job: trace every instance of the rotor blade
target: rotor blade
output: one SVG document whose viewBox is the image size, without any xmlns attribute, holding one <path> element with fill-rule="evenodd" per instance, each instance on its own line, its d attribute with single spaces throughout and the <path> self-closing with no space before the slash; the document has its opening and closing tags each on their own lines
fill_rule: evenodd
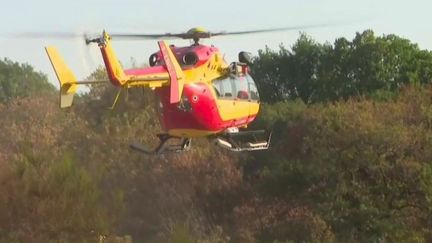
<svg viewBox="0 0 432 243">
<path fill-rule="evenodd" d="M 161 34 L 129 34 L 117 33 L 113 33 L 109 35 L 116 39 L 152 39 L 171 38 L 182 38 L 183 34 L 173 34 L 169 33 Z"/>
<path fill-rule="evenodd" d="M 49 38 L 64 39 L 83 38 L 87 39 L 91 36 L 99 36 L 96 34 L 91 35 L 82 33 L 62 32 L 26 32 L 18 34 L 10 35 L 16 38 Z M 182 34 L 173 34 L 169 33 L 163 34 L 143 34 L 115 33 L 111 33 L 110 36 L 119 39 L 148 39 L 171 38 L 182 38 Z"/>
<path fill-rule="evenodd" d="M 93 38 L 89 38 L 93 36 L 99 36 L 96 34 L 92 34 L 90 35 L 86 33 L 61 32 L 26 32 L 24 33 L 17 34 L 13 35 L 10 35 L 10 37 L 24 39 L 44 39 L 48 38 L 53 39 L 66 39 L 64 40 L 76 39 L 74 40 L 80 39 L 84 40 L 85 43 L 88 44 L 88 41 Z"/>
<path fill-rule="evenodd" d="M 315 25 L 305 25 L 286 27 L 279 28 L 261 29 L 257 30 L 239 31 L 229 32 L 225 31 L 213 33 L 211 33 L 211 36 L 232 35 L 236 35 L 253 34 L 271 32 L 287 31 L 294 30 L 302 30 L 307 29 L 325 27 L 330 25 L 328 24 L 317 24 Z"/>
<path fill-rule="evenodd" d="M 276 28 L 264 29 L 241 31 L 234 31 L 226 32 L 228 31 L 214 32 L 200 31 L 196 32 L 189 30 L 188 32 L 182 33 L 149 34 L 131 33 L 112 33 L 109 35 L 115 39 L 131 40 L 148 39 L 168 39 L 179 38 L 184 39 L 205 38 L 209 38 L 213 36 L 237 35 L 254 34 L 270 32 L 286 31 L 295 30 L 302 30 L 314 28 L 326 27 L 332 24 L 316 24 L 314 25 L 304 25 Z M 64 39 L 83 38 L 86 40 L 90 40 L 89 36 L 99 36 L 97 35 L 90 35 L 82 33 L 62 32 L 28 32 L 19 34 L 13 36 L 19 38 L 55 38 Z"/>
<path fill-rule="evenodd" d="M 86 36 L 86 34 L 81 34 L 69 32 L 25 32 L 27 33 L 22 33 L 14 35 L 13 36 L 17 38 L 53 38 L 66 39 L 81 38 L 85 38 Z"/>
<path fill-rule="evenodd" d="M 180 38 L 184 39 L 203 38 L 209 38 L 213 36 L 232 35 L 256 34 L 258 33 L 273 32 L 295 30 L 302 30 L 329 26 L 332 24 L 316 24 L 314 25 L 303 25 L 287 27 L 277 28 L 264 29 L 243 31 L 239 31 L 229 32 L 225 31 L 219 32 L 206 32 L 208 31 L 200 32 L 193 32 L 189 33 L 189 32 L 173 34 L 172 33 L 158 34 L 126 34 L 118 33 L 110 34 L 113 38 L 118 39 L 127 39 L 131 40 L 138 39 L 160 39 L 164 38 L 165 39 Z"/>
</svg>

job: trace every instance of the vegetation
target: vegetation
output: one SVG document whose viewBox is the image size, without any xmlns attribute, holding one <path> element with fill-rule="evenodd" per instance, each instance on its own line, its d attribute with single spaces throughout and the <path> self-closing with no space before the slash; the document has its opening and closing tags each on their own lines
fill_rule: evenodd
<svg viewBox="0 0 432 243">
<path fill-rule="evenodd" d="M 432 241 L 432 111 L 432 53 L 394 35 L 377 37 L 370 30 L 356 35 L 353 41 L 338 38 L 333 45 L 317 43 L 303 34 L 290 50 L 282 46 L 278 52 L 265 49 L 254 62 L 254 74 L 259 86 L 263 104 L 259 118 L 252 126 L 273 129 L 273 143 L 269 151 L 235 154 L 214 147 L 205 139 L 195 141 L 191 152 L 158 156 L 147 156 L 127 149 L 130 141 L 155 143 L 154 135 L 159 129 L 152 93 L 129 92 L 128 102 L 121 100 L 116 110 L 108 110 L 116 91 L 99 86 L 77 99 L 74 107 L 65 111 L 58 108 L 53 88 L 43 74 L 35 73 L 30 66 L 6 60 L 0 63 L 0 183 L 0 242 L 266 242 L 428 242 Z M 99 79 L 103 74 L 103 69 L 98 69 L 88 79 Z"/>
<path fill-rule="evenodd" d="M 54 86 L 47 82 L 46 75 L 40 73 L 34 72 L 33 67 L 27 64 L 20 64 L 7 59 L 3 59 L 5 60 L 0 60 L 0 102 L 4 103 L 9 101 L 17 97 L 26 97 L 32 95 L 45 95 L 52 94 L 55 90 Z"/>
<path fill-rule="evenodd" d="M 396 91 L 403 86 L 410 84 L 417 85 L 429 83 L 432 75 L 432 56 L 430 51 L 420 49 L 417 45 L 395 35 L 376 37 L 370 29 L 361 33 L 357 33 L 352 41 L 342 38 L 335 40 L 334 44 L 319 44 L 303 33 L 290 50 L 282 46 L 278 52 L 267 49 L 259 52 L 259 58 L 255 61 L 254 70 L 254 76 L 259 82 L 258 84 L 263 101 L 273 103 L 279 101 L 301 99 L 307 104 L 321 102 L 343 100 L 354 96 L 371 95 L 377 91 Z"/>
</svg>

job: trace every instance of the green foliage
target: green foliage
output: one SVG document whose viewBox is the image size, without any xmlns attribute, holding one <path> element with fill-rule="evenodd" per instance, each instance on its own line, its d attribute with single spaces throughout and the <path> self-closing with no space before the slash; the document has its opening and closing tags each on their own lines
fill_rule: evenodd
<svg viewBox="0 0 432 243">
<path fill-rule="evenodd" d="M 2 168 L 1 179 L 0 212 L 0 241 L 8 242 L 14 240 L 21 242 L 67 242 L 76 241 L 83 242 L 87 241 L 94 242 L 100 235 L 109 232 L 116 212 L 107 212 L 108 205 L 102 202 L 111 198 L 111 194 L 103 194 L 99 185 L 103 180 L 102 167 L 92 171 L 92 164 L 88 162 L 84 155 L 98 146 L 84 146 L 85 150 L 81 150 L 75 156 L 74 151 L 78 144 L 84 145 L 83 138 L 90 140 L 93 136 L 90 130 L 86 128 L 84 122 L 72 114 L 68 114 L 60 111 L 52 99 L 40 97 L 32 97 L 12 100 L 8 106 L 0 106 L 0 126 L 3 135 L 0 139 L 0 163 Z M 117 204 L 109 208 L 118 212 Z M 66 157 L 65 154 L 74 154 Z"/>
<path fill-rule="evenodd" d="M 0 60 L 0 102 L 4 103 L 9 101 L 14 98 L 19 97 L 26 97 L 30 95 L 52 95 L 54 92 L 54 88 L 48 81 L 46 75 L 34 71 L 33 67 L 27 64 L 20 64 L 7 59 L 3 59 L 5 60 Z"/>
<path fill-rule="evenodd" d="M 378 90 L 394 91 L 407 84 L 429 84 L 432 79 L 432 52 L 425 50 L 420 50 L 416 44 L 412 44 L 409 40 L 393 35 L 376 37 L 370 29 L 362 33 L 358 33 L 352 41 L 341 38 L 335 40 L 334 44 L 319 44 L 303 33 L 289 51 L 281 45 L 279 53 L 268 49 L 259 51 L 259 56 L 254 62 L 253 73 L 261 92 L 263 101 L 272 103 L 285 100 L 302 99 L 306 104 L 327 101 L 333 101 L 372 94 Z"/>
<path fill-rule="evenodd" d="M 184 227 L 177 226 L 174 230 L 173 235 L 172 233 L 170 240 L 169 238 L 168 242 L 177 243 L 183 243 L 196 242 L 196 239 L 193 238 L 187 230 L 188 229 L 182 228 Z"/>
<path fill-rule="evenodd" d="M 0 242 L 8 242 L 12 241 L 23 242 L 46 242 L 55 240 L 56 242 L 87 241 L 95 241 L 99 235 L 105 233 L 108 228 L 106 212 L 100 205 L 100 196 L 97 185 L 86 171 L 77 167 L 71 158 L 65 158 L 60 161 L 50 162 L 37 157 L 39 155 L 32 154 L 16 162 L 10 170 L 9 179 L 3 183 L 1 187 L 2 193 L 0 197 L 1 206 L 0 215 L 0 225 L 1 233 Z"/>
<path fill-rule="evenodd" d="M 329 227 L 339 241 L 394 241 L 398 242 L 415 241 L 431 241 L 430 220 L 432 213 L 430 206 L 430 163 L 432 156 L 428 148 L 432 146 L 430 125 L 431 89 L 408 88 L 404 90 L 397 98 L 379 102 L 367 100 L 342 102 L 329 105 L 314 105 L 306 108 L 300 117 L 276 117 L 277 121 L 286 125 L 275 128 L 280 138 L 273 143 L 271 157 L 258 153 L 253 161 L 248 161 L 250 167 L 255 165 L 254 170 L 248 170 L 247 174 L 258 174 L 261 179 L 255 181 L 256 176 L 251 178 L 263 196 L 267 198 L 278 198 L 288 204 L 293 203 L 307 206 Z M 262 116 L 263 121 L 274 123 L 274 117 Z M 295 234 L 285 234 L 286 239 L 293 239 Z M 308 241 L 320 240 L 324 238 L 309 238 Z M 276 110 L 280 110 L 280 104 L 275 104 Z M 274 239 L 274 234 L 265 240 Z M 297 105 L 286 103 L 286 107 Z M 266 105 L 264 109 L 273 109 Z M 294 239 L 300 241 L 308 238 Z"/>
</svg>

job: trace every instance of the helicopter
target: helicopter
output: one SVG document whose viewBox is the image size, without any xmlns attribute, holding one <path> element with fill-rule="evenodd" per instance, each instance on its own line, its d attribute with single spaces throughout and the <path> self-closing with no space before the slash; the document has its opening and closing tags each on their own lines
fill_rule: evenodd
<svg viewBox="0 0 432 243">
<path fill-rule="evenodd" d="M 93 38 L 85 38 L 86 44 L 96 43 L 101 52 L 109 80 L 93 81 L 78 81 L 55 47 L 49 45 L 45 49 L 60 84 L 60 108 L 66 108 L 72 105 L 78 85 L 85 85 L 108 82 L 114 86 L 127 89 L 132 88 L 150 88 L 156 93 L 158 101 L 159 120 L 164 131 L 158 134 L 159 144 L 151 150 L 148 146 L 138 143 L 131 143 L 130 148 L 149 154 L 161 154 L 167 152 L 180 152 L 190 150 L 192 138 L 207 137 L 212 138 L 215 143 L 221 147 L 236 152 L 245 151 L 264 150 L 268 149 L 271 141 L 271 133 L 264 130 L 245 130 L 256 117 L 259 111 L 260 103 L 259 94 L 255 83 L 250 74 L 251 56 L 248 52 L 239 52 L 238 61 L 227 63 L 217 47 L 200 44 L 200 39 L 223 35 L 235 35 L 298 29 L 298 27 L 232 32 L 209 32 L 202 28 L 193 28 L 184 33 L 174 34 L 114 34 L 110 35 L 104 30 L 100 36 Z M 189 39 L 193 41 L 192 45 L 180 47 L 170 45 L 164 40 L 157 41 L 160 50 L 149 56 L 149 67 L 135 69 L 123 70 L 111 44 L 111 38 L 142 39 L 169 39 L 174 38 Z M 121 92 L 120 88 L 113 106 Z M 175 139 L 176 143 L 168 142 Z"/>
</svg>

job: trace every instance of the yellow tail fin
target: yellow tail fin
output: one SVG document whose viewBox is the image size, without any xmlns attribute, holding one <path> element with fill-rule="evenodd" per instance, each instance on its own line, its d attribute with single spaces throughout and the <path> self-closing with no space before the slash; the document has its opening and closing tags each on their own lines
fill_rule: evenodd
<svg viewBox="0 0 432 243">
<path fill-rule="evenodd" d="M 45 48 L 47 53 L 55 72 L 60 84 L 60 107 L 63 108 L 70 107 L 72 104 L 74 95 L 77 89 L 77 80 L 72 72 L 66 64 L 58 51 L 55 47 L 50 46 Z"/>
<path fill-rule="evenodd" d="M 183 90 L 184 84 L 184 74 L 174 54 L 168 44 L 164 41 L 159 41 L 158 44 L 164 60 L 170 79 L 170 103 L 176 103 L 180 102 Z"/>
</svg>

